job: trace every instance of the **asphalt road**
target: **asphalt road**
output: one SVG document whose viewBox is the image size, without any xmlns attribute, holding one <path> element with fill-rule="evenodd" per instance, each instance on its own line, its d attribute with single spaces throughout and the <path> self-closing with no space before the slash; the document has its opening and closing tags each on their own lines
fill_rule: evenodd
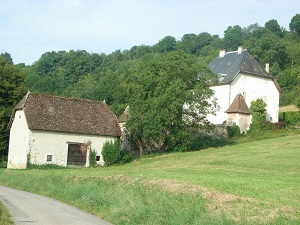
<svg viewBox="0 0 300 225">
<path fill-rule="evenodd" d="M 109 223 L 93 215 L 87 213 L 77 208 L 47 197 L 35 194 L 14 189 L 2 186 L 0 186 L 0 201 L 4 204 L 11 214 L 12 218 L 16 225 L 60 225 L 109 225 Z"/>
</svg>

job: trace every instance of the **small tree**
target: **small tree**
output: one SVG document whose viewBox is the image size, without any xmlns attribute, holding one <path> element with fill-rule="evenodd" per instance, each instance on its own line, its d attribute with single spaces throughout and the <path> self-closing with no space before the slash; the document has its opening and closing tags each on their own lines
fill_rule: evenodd
<svg viewBox="0 0 300 225">
<path fill-rule="evenodd" d="M 267 104 L 264 102 L 262 98 L 258 98 L 257 100 L 251 102 L 250 110 L 252 111 L 252 121 L 250 129 L 252 129 L 250 130 L 256 129 L 260 127 L 260 123 L 266 119 L 266 108 Z"/>
</svg>

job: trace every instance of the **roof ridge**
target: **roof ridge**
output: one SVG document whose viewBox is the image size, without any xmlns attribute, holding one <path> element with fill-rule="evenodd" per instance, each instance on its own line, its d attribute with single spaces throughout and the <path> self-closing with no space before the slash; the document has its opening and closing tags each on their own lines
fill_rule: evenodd
<svg viewBox="0 0 300 225">
<path fill-rule="evenodd" d="M 54 98 L 58 99 L 73 100 L 79 101 L 92 102 L 99 103 L 103 104 L 102 103 L 106 105 L 108 105 L 103 102 L 104 101 L 98 100 L 94 100 L 83 98 L 78 98 L 63 96 L 58 96 L 49 94 L 41 93 L 42 94 L 36 93 L 29 93 L 33 96 L 40 96 Z"/>
<path fill-rule="evenodd" d="M 238 53 L 240 51 L 236 50 L 234 51 L 230 51 L 225 53 L 225 54 L 229 54 L 230 52 L 230 54 L 234 53 Z M 248 50 L 247 49 L 243 49 L 242 52 L 245 52 L 243 51 L 248 52 Z"/>
</svg>

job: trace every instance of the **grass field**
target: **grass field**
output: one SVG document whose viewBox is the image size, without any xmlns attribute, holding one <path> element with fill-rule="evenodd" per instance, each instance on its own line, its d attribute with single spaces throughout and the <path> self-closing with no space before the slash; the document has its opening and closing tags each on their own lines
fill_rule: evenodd
<svg viewBox="0 0 300 225">
<path fill-rule="evenodd" d="M 119 166 L 99 168 L 43 170 L 0 170 L 0 184 L 9 186 L 50 196 L 75 205 L 95 214 L 115 224 L 274 224 L 300 224 L 300 136 L 290 136 L 245 143 L 219 148 L 214 148 L 195 152 L 145 156 L 129 164 Z"/>
</svg>

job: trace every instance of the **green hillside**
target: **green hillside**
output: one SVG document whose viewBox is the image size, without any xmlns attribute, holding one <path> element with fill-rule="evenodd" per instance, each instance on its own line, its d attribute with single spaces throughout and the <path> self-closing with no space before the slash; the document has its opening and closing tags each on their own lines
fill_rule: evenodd
<svg viewBox="0 0 300 225">
<path fill-rule="evenodd" d="M 271 139 L 187 153 L 177 153 L 158 155 L 149 155 L 125 165 L 112 167 L 77 169 L 27 170 L 0 170 L 0 184 L 7 185 L 51 196 L 78 206 L 99 216 L 115 224 L 298 224 L 300 220 L 300 194 L 299 190 L 300 178 L 300 136 L 291 136 Z"/>
</svg>

